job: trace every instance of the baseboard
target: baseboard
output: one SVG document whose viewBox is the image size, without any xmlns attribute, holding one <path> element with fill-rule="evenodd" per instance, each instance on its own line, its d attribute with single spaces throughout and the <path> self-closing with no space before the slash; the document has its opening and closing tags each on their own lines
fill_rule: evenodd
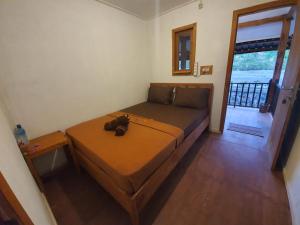
<svg viewBox="0 0 300 225">
<path fill-rule="evenodd" d="M 291 196 L 288 183 L 286 181 L 285 169 L 283 169 L 283 174 L 285 185 L 287 192 L 288 199 L 290 208 L 291 217 L 292 221 L 292 225 L 294 225 L 294 221 L 296 220 L 295 217 L 296 219 L 295 215 L 296 213 L 294 209 L 293 210 L 293 205 L 291 200 Z"/>
</svg>

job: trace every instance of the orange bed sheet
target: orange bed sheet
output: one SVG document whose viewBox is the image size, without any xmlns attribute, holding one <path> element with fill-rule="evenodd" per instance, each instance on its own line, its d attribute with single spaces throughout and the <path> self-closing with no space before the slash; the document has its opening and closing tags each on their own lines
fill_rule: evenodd
<svg viewBox="0 0 300 225">
<path fill-rule="evenodd" d="M 83 155 L 95 164 L 102 170 L 109 175 L 116 184 L 124 191 L 130 195 L 136 192 L 151 175 L 170 155 L 183 140 L 184 135 L 182 130 L 174 126 L 134 115 L 130 115 L 130 121 L 129 128 L 125 136 L 120 137 L 116 137 L 113 132 L 108 132 L 103 129 L 105 123 L 124 113 L 120 112 L 116 112 L 108 115 L 79 124 L 66 130 L 67 135 L 71 138 L 79 155 Z"/>
</svg>

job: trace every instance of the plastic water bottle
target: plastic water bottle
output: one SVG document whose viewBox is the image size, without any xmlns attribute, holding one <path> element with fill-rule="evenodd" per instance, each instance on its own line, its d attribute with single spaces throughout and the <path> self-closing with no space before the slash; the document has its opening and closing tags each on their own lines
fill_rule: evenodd
<svg viewBox="0 0 300 225">
<path fill-rule="evenodd" d="M 17 142 L 19 146 L 20 147 L 25 145 L 29 143 L 28 138 L 26 134 L 26 132 L 19 123 L 14 130 L 14 134 Z"/>
</svg>

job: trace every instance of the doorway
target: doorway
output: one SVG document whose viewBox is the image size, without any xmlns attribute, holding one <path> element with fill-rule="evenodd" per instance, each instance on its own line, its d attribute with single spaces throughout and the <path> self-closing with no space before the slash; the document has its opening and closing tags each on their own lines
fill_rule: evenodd
<svg viewBox="0 0 300 225">
<path fill-rule="evenodd" d="M 3 225 L 33 225 L 33 223 L 20 203 L 4 177 L 0 171 L 0 224 Z"/>
<path fill-rule="evenodd" d="M 272 125 L 273 116 L 276 108 L 278 97 L 284 76 L 289 55 L 289 51 L 293 37 L 295 22 L 295 7 L 282 1 L 282 5 L 275 5 L 275 3 L 265 4 L 265 8 L 254 7 L 251 13 L 236 15 L 236 21 L 233 21 L 232 40 L 233 45 L 230 50 L 227 73 L 220 130 L 225 134 L 233 137 L 244 138 L 250 142 L 257 142 L 255 147 L 261 148 L 266 144 Z"/>
</svg>

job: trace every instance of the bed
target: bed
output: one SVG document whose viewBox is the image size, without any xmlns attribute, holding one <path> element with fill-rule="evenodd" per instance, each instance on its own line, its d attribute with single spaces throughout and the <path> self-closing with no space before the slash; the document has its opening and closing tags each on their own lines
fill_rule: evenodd
<svg viewBox="0 0 300 225">
<path fill-rule="evenodd" d="M 212 100 L 213 88 L 213 84 L 186 84 L 164 83 L 150 83 L 150 89 L 172 90 L 170 94 L 170 103 L 163 104 L 151 101 L 144 102 L 121 110 L 74 126 L 66 130 L 66 134 L 70 139 L 80 165 L 107 191 L 118 201 L 129 214 L 133 225 L 139 225 L 139 213 L 150 199 L 160 185 L 167 177 L 192 145 L 209 125 Z M 207 91 L 206 107 L 197 108 L 189 107 L 182 107 L 179 96 L 179 89 L 186 90 L 203 90 Z M 128 114 L 130 119 L 128 132 L 122 137 L 115 137 L 113 133 L 104 131 L 103 127 L 106 122 L 124 114 Z M 178 101 L 176 98 L 176 90 L 178 90 Z"/>
</svg>

